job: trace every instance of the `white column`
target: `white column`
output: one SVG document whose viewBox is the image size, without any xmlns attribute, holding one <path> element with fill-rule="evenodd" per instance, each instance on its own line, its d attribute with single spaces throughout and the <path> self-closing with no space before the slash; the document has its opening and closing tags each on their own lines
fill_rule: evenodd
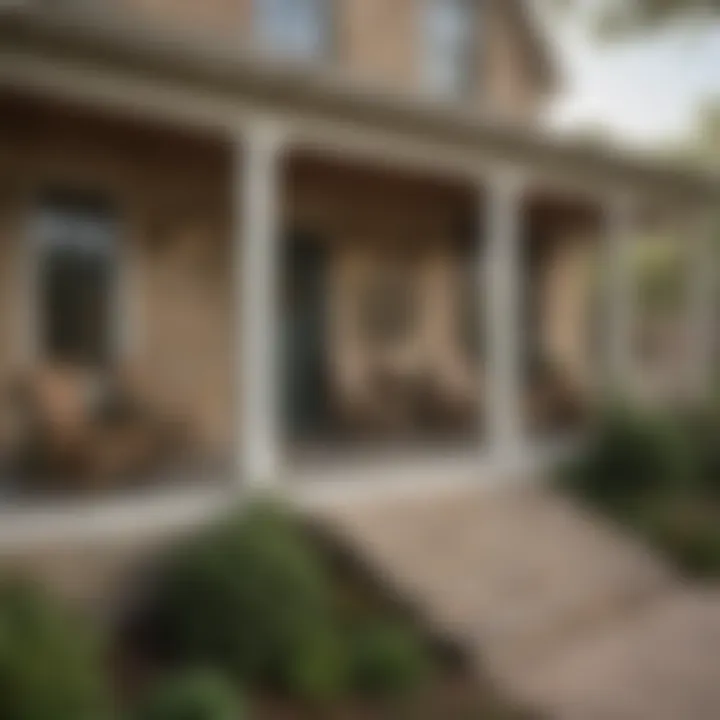
<svg viewBox="0 0 720 720">
<path fill-rule="evenodd" d="M 482 301 L 485 307 L 487 372 L 483 386 L 486 392 L 490 449 L 495 461 L 505 468 L 522 461 L 523 437 L 523 376 L 522 309 L 522 269 L 523 185 L 520 177 L 514 172 L 502 171 L 492 176 L 487 191 L 487 201 L 482 204 L 485 230 L 484 281 L 481 285 L 487 289 Z"/>
<path fill-rule="evenodd" d="M 689 389 L 700 398 L 712 390 L 713 376 L 713 359 L 715 342 L 716 322 L 715 304 L 717 296 L 717 251 L 715 247 L 715 224 L 709 217 L 693 223 L 687 237 L 689 245 L 688 249 L 687 342 L 690 361 L 688 365 Z"/>
<path fill-rule="evenodd" d="M 236 380 L 238 387 L 239 435 L 237 444 L 240 478 L 245 484 L 264 485 L 272 482 L 278 473 L 280 457 L 278 325 L 281 230 L 280 214 L 281 160 L 283 135 L 278 127 L 260 123 L 245 130 L 237 140 L 236 149 L 234 206 L 235 217 L 236 279 L 236 320 L 240 325 L 236 334 L 237 346 Z"/>
<path fill-rule="evenodd" d="M 633 373 L 633 326 L 635 293 L 632 263 L 632 247 L 634 243 L 634 226 L 630 200 L 624 196 L 617 196 L 610 201 L 607 210 L 607 222 L 604 244 L 605 283 L 603 288 L 605 313 L 605 337 L 606 349 L 605 366 L 606 382 L 611 392 L 623 395 L 632 387 Z"/>
</svg>

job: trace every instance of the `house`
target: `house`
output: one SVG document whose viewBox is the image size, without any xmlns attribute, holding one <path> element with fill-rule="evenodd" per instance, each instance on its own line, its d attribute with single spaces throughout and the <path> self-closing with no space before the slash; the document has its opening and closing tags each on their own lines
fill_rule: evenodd
<svg viewBox="0 0 720 720">
<path fill-rule="evenodd" d="M 699 389 L 709 380 L 711 276 L 707 271 L 709 222 L 720 192 L 713 178 L 654 161 L 562 140 L 541 130 L 538 120 L 562 82 L 557 62 L 528 4 L 516 0 L 20 0 L 0 9 L 0 366 L 4 388 L 23 378 L 24 388 L 46 415 L 43 440 L 86 481 L 66 480 L 74 490 L 102 490 L 103 505 L 90 514 L 75 505 L 13 514 L 3 533 L 20 526 L 48 537 L 54 528 L 98 530 L 158 523 L 158 507 L 180 519 L 210 496 L 222 504 L 237 487 L 297 486 L 330 465 L 337 489 L 393 475 L 447 482 L 450 467 L 497 477 L 536 466 L 558 439 L 580 430 L 601 390 L 632 385 L 632 290 L 625 257 L 633 233 L 645 223 L 672 222 L 695 274 L 688 293 L 688 376 Z M 152 448 L 168 462 L 142 479 L 159 490 L 159 500 L 144 486 L 138 503 L 119 456 L 145 468 L 151 427 L 158 438 Z M 118 387 L 139 400 L 131 422 L 121 410 L 89 412 Z M 17 477 L 11 491 L 25 494 Z"/>
</svg>

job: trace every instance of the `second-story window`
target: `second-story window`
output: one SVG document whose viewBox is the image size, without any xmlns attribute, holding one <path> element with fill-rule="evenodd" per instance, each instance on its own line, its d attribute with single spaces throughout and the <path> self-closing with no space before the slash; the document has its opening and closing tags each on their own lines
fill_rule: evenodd
<svg viewBox="0 0 720 720">
<path fill-rule="evenodd" d="M 453 97 L 461 97 L 469 92 L 475 75 L 474 66 L 476 51 L 474 40 L 477 35 L 475 22 L 479 0 L 424 0 L 424 50 L 423 77 L 425 86 L 430 92 Z"/>
<path fill-rule="evenodd" d="M 330 0 L 256 0 L 257 31 L 262 45 L 271 52 L 298 59 L 316 59 L 326 54 L 330 45 L 331 26 L 330 15 Z"/>
</svg>

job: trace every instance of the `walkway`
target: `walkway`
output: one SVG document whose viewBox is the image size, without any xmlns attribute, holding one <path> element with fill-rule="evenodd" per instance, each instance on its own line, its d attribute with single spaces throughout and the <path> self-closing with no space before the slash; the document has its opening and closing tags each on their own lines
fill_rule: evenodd
<svg viewBox="0 0 720 720">
<path fill-rule="evenodd" d="M 367 503 L 324 511 L 324 519 L 439 630 L 461 641 L 506 690 L 559 720 L 716 720 L 720 717 L 720 592 L 687 589 L 660 560 L 617 530 L 547 490 L 524 488 L 504 491 L 460 490 L 434 497 Z"/>
</svg>

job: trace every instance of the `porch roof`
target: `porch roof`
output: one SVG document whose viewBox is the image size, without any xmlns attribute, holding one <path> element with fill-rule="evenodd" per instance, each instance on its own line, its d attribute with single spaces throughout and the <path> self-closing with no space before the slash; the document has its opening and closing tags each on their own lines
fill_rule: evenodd
<svg viewBox="0 0 720 720">
<path fill-rule="evenodd" d="M 336 72 L 261 58 L 236 43 L 200 32 L 183 32 L 155 27 L 110 9 L 109 4 L 68 5 L 27 0 L 0 10 L 0 84 L 15 90 L 83 96 L 83 79 L 111 78 L 127 89 L 134 82 L 146 91 L 133 109 L 152 97 L 147 82 L 158 88 L 184 91 L 187 99 L 212 99 L 213 114 L 204 115 L 206 122 L 229 129 L 237 122 L 236 113 L 269 113 L 306 129 L 313 123 L 328 124 L 352 132 L 365 130 L 399 134 L 427 144 L 430 149 L 473 163 L 518 166 L 540 177 L 557 175 L 571 188 L 587 184 L 607 192 L 630 191 L 670 197 L 680 202 L 720 203 L 720 174 L 683 167 L 676 163 L 607 147 L 597 147 L 561 138 L 551 132 L 512 123 L 475 108 L 436 102 L 412 92 L 382 91 Z M 319 143 L 325 137 L 322 130 L 314 135 Z M 61 89 L 61 71 L 67 84 Z M 74 71 L 74 85 L 68 79 Z"/>
</svg>

